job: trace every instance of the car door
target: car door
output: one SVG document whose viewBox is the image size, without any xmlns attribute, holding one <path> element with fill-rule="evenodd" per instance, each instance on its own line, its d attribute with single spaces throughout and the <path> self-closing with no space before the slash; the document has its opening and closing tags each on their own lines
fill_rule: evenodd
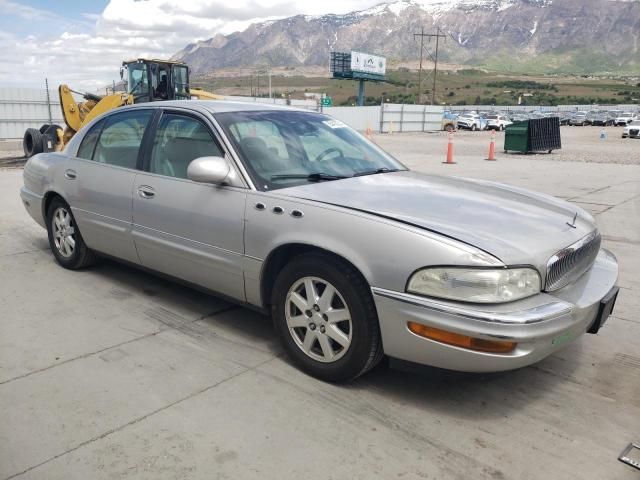
<svg viewBox="0 0 640 480">
<path fill-rule="evenodd" d="M 136 176 L 133 198 L 133 236 L 142 265 L 185 280 L 234 298 L 244 300 L 244 284 L 242 268 L 244 249 L 243 238 L 246 189 L 237 187 L 216 185 L 193 182 L 187 178 L 187 167 L 194 158 L 209 156 L 225 156 L 224 151 L 204 118 L 179 111 L 164 111 L 148 144 L 145 160 L 145 171 Z"/>
<path fill-rule="evenodd" d="M 140 148 L 145 131 L 154 112 L 149 109 L 134 109 L 128 111 L 112 114 L 94 124 L 84 137 L 80 145 L 76 156 L 68 158 L 64 176 L 66 196 L 84 240 L 90 248 L 131 262 L 140 263 L 131 234 L 132 226 L 132 191 L 138 165 L 141 165 Z"/>
</svg>

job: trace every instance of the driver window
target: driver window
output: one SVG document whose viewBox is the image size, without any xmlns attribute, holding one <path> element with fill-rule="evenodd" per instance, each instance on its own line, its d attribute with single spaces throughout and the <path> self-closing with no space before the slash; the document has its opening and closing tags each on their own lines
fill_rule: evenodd
<svg viewBox="0 0 640 480">
<path fill-rule="evenodd" d="M 366 160 L 367 158 L 360 149 L 354 147 L 347 142 L 334 135 L 329 134 L 326 130 L 318 129 L 314 131 L 301 136 L 301 141 L 308 159 L 313 161 L 323 157 L 330 158 L 340 155 L 347 158 Z M 337 153 L 323 155 L 327 150 L 327 145 L 332 145 Z"/>
<path fill-rule="evenodd" d="M 150 172 L 176 178 L 187 179 L 187 169 L 190 162 L 196 158 L 210 156 L 225 156 L 205 125 L 197 119 L 179 114 L 164 114 L 156 131 L 151 155 Z"/>
</svg>

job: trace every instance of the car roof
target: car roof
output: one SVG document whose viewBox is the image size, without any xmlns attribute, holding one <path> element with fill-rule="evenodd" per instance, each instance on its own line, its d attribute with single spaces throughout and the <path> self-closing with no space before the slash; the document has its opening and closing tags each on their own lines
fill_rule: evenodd
<svg viewBox="0 0 640 480">
<path fill-rule="evenodd" d="M 268 110 L 279 111 L 293 111 L 312 112 L 309 110 L 301 109 L 293 107 L 263 103 L 253 102 L 227 101 L 221 100 L 174 100 L 170 101 L 149 102 L 137 104 L 126 107 L 127 109 L 140 108 L 183 108 L 198 111 L 206 111 L 214 114 L 217 113 L 247 111 L 264 111 Z M 119 112 L 123 109 L 117 109 Z"/>
</svg>

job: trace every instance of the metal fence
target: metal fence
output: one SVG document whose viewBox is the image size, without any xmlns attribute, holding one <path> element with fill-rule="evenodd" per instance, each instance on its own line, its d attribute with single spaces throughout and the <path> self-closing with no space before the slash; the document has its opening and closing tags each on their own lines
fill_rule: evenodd
<svg viewBox="0 0 640 480">
<path fill-rule="evenodd" d="M 277 98 L 226 96 L 225 99 L 232 101 L 284 105 L 316 111 L 321 111 L 360 131 L 371 130 L 377 132 L 420 132 L 441 130 L 444 107 L 406 104 L 384 104 L 380 106 L 350 107 L 321 107 L 316 100 L 302 100 Z M 51 113 L 51 121 L 57 125 L 63 122 L 57 91 L 52 90 L 48 102 L 46 89 L 37 89 L 2 87 L 0 91 L 0 139 L 22 139 L 26 128 L 37 128 L 49 122 L 49 110 Z M 454 112 L 478 111 L 530 112 L 534 111 L 549 112 L 587 110 L 621 110 L 635 112 L 640 110 L 639 105 L 566 105 L 553 107 L 547 106 L 512 106 L 468 105 L 446 107 Z"/>
<path fill-rule="evenodd" d="M 497 105 L 476 105 L 454 106 L 447 106 L 446 109 L 454 112 L 487 111 L 516 112 L 564 112 L 587 111 L 604 111 L 617 110 L 635 112 L 640 112 L 640 105 L 636 104 L 617 104 L 615 105 L 570 105 L 548 106 L 512 105 L 501 106 Z"/>
<path fill-rule="evenodd" d="M 60 104 L 57 92 L 53 91 L 48 102 L 46 89 L 1 87 L 0 92 L 0 139 L 22 139 L 26 128 L 38 128 L 50 121 L 49 112 L 51 112 L 51 122 L 62 125 L 63 121 Z"/>
<path fill-rule="evenodd" d="M 440 106 L 414 105 L 407 104 L 383 104 L 381 107 L 379 131 L 383 133 L 402 132 L 423 132 L 440 130 L 442 127 L 442 121 L 444 108 Z"/>
<path fill-rule="evenodd" d="M 387 133 L 396 132 L 423 132 L 440 130 L 442 127 L 443 107 L 437 106 L 412 105 L 404 104 L 384 104 L 380 106 L 348 107 L 324 107 L 322 111 L 327 114 L 332 116 L 357 130 L 364 131 L 368 129 L 377 132 Z"/>
</svg>

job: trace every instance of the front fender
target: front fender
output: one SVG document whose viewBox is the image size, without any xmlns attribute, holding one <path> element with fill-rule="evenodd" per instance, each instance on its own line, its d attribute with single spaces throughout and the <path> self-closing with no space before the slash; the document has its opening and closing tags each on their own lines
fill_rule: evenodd
<svg viewBox="0 0 640 480">
<path fill-rule="evenodd" d="M 304 244 L 324 249 L 344 258 L 355 266 L 371 286 L 397 291 L 404 291 L 405 285 L 412 272 L 421 267 L 432 265 L 473 265 L 480 266 L 503 265 L 498 259 L 480 250 L 455 240 L 395 221 L 370 214 L 307 200 L 294 199 L 272 193 L 254 192 L 248 195 L 245 217 L 245 253 L 253 266 L 246 270 L 247 284 L 258 288 L 264 262 L 275 249 L 287 244 Z M 254 208 L 257 203 L 263 203 L 266 208 L 259 210 Z M 296 217 L 290 214 L 295 209 L 304 215 Z M 248 291 L 246 296 L 252 298 L 261 296 Z M 273 213 L 274 206 L 282 209 L 282 213 Z"/>
</svg>

